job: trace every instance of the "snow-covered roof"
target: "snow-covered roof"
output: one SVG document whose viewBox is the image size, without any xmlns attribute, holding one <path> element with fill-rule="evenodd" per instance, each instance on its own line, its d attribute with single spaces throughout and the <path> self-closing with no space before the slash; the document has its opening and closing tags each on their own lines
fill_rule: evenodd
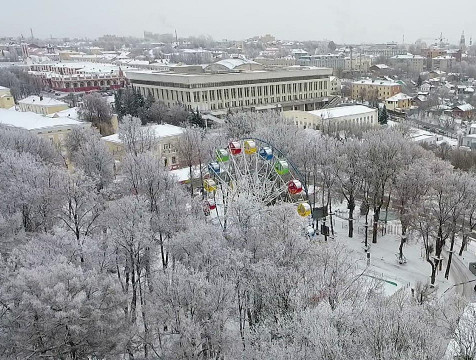
<svg viewBox="0 0 476 360">
<path fill-rule="evenodd" d="M 470 111 L 474 110 L 474 107 L 472 105 L 468 104 L 461 104 L 463 105 L 459 105 L 453 108 L 456 109 L 463 111 L 463 112 Z"/>
<path fill-rule="evenodd" d="M 401 85 L 393 81 L 383 80 L 376 80 L 364 79 L 366 80 L 362 80 L 354 81 L 353 84 L 357 84 L 375 85 L 392 86 L 396 86 Z"/>
<path fill-rule="evenodd" d="M 90 126 L 89 124 L 66 117 L 59 117 L 53 118 L 47 117 L 31 112 L 11 111 L 13 110 L 0 109 L 0 124 L 2 125 L 20 128 L 27 130 L 39 130 L 52 129 L 69 128 L 77 126 Z"/>
<path fill-rule="evenodd" d="M 374 113 L 376 110 L 363 105 L 354 105 L 352 106 L 347 106 L 331 108 L 317 110 L 309 111 L 310 114 L 326 119 L 337 118 L 347 116 L 366 114 Z"/>
<path fill-rule="evenodd" d="M 190 170 L 187 166 L 186 168 L 182 168 L 173 170 L 170 171 L 170 174 L 176 178 L 179 182 L 186 182 L 190 180 Z M 200 176 L 200 170 L 198 166 L 194 166 L 192 169 L 192 177 L 195 178 L 199 178 Z"/>
<path fill-rule="evenodd" d="M 72 108 L 69 108 L 65 110 L 63 110 L 51 115 L 47 115 L 50 117 L 63 117 L 79 120 L 78 108 L 76 107 Z"/>
<path fill-rule="evenodd" d="M 231 70 L 232 70 L 239 66 L 247 64 L 255 64 L 260 65 L 260 64 L 254 61 L 250 60 L 245 60 L 238 58 L 234 58 L 230 59 L 224 59 L 214 63 L 215 64 L 221 65 Z"/>
<path fill-rule="evenodd" d="M 391 59 L 425 59 L 425 57 L 419 55 L 407 54 L 403 54 L 401 55 L 397 55 L 392 57 Z"/>
<path fill-rule="evenodd" d="M 388 65 L 384 64 L 374 64 L 376 65 L 372 65 L 372 67 L 375 67 L 382 70 L 385 69 L 390 69 L 390 67 Z"/>
<path fill-rule="evenodd" d="M 9 90 L 9 88 L 1 86 L 0 85 L 0 90 Z"/>
<path fill-rule="evenodd" d="M 386 101 L 392 102 L 396 101 L 407 100 L 412 99 L 412 97 L 407 95 L 403 93 L 399 93 L 395 95 L 386 99 Z"/>
<path fill-rule="evenodd" d="M 67 107 L 67 104 L 61 101 L 57 100 L 53 98 L 36 96 L 37 95 L 33 95 L 21 100 L 18 102 L 19 104 L 34 105 L 40 105 L 48 107 L 49 106 L 55 106 L 66 105 Z"/>
<path fill-rule="evenodd" d="M 456 59 L 454 57 L 449 55 L 444 55 L 446 56 L 439 56 L 432 59 L 436 60 L 452 60 Z"/>
<path fill-rule="evenodd" d="M 173 136 L 178 136 L 183 133 L 184 129 L 180 127 L 168 124 L 161 124 L 157 125 L 150 125 L 150 129 L 152 130 L 154 134 L 157 139 Z M 117 133 L 112 135 L 101 138 L 105 141 L 116 143 L 122 143 L 122 141 Z"/>
</svg>

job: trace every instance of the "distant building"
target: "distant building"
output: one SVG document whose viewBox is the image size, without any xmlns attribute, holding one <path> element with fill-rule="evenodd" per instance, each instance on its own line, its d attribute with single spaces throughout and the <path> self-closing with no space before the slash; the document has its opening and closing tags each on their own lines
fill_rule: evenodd
<svg viewBox="0 0 476 360">
<path fill-rule="evenodd" d="M 341 81 L 338 77 L 334 76 L 331 76 L 330 79 L 330 95 L 339 96 L 340 96 L 342 92 L 341 89 Z"/>
<path fill-rule="evenodd" d="M 409 71 L 415 73 L 419 73 L 423 72 L 425 65 L 426 61 L 425 57 L 418 55 L 406 54 L 404 55 L 399 55 L 393 56 L 390 60 L 393 66 L 401 66 L 405 67 Z"/>
<path fill-rule="evenodd" d="M 377 109 L 371 108 L 361 105 L 355 105 L 353 106 L 345 106 L 333 108 L 329 108 L 311 111 L 287 111 L 283 112 L 284 117 L 290 121 L 293 124 L 301 128 L 316 129 L 320 129 L 327 124 L 347 126 L 358 126 L 365 125 L 369 126 L 378 124 L 378 113 Z"/>
<path fill-rule="evenodd" d="M 7 109 L 12 107 L 15 105 L 13 96 L 12 96 L 9 88 L 4 87 L 0 86 L 0 108 Z"/>
<path fill-rule="evenodd" d="M 468 104 L 464 104 L 453 107 L 452 111 L 454 116 L 460 118 L 469 119 L 467 118 L 472 118 L 474 112 L 474 108 L 472 105 Z"/>
<path fill-rule="evenodd" d="M 446 72 L 451 71 L 451 70 L 454 66 L 456 64 L 456 60 L 457 59 L 452 56 L 448 55 L 443 55 L 445 56 L 440 56 L 432 58 L 432 69 Z"/>
<path fill-rule="evenodd" d="M 179 160 L 176 149 L 176 143 L 184 130 L 183 128 L 167 124 L 162 124 L 158 125 L 151 125 L 150 128 L 156 140 L 154 152 L 162 159 L 164 166 L 175 168 L 179 165 Z M 125 155 L 125 151 L 123 143 L 118 134 L 117 133 L 112 135 L 101 138 L 113 155 L 116 160 L 122 160 Z"/>
<path fill-rule="evenodd" d="M 226 59 L 218 62 L 193 73 L 185 72 L 179 74 L 174 67 L 173 71 L 159 73 L 147 71 L 126 71 L 126 75 L 133 87 L 144 96 L 152 95 L 157 100 L 163 101 L 168 105 L 183 104 L 188 110 L 197 109 L 201 111 L 207 111 L 217 115 L 224 114 L 229 110 L 271 108 L 281 107 L 285 110 L 297 109 L 310 110 L 320 108 L 328 102 L 331 89 L 330 80 L 332 69 L 322 68 L 309 68 L 295 67 L 271 71 L 265 71 L 260 64 L 237 59 Z"/>
<path fill-rule="evenodd" d="M 40 96 L 30 96 L 26 98 L 18 101 L 18 106 L 21 111 L 26 112 L 32 112 L 45 115 L 52 114 L 69 108 L 68 104 L 53 98 L 46 97 Z"/>
<path fill-rule="evenodd" d="M 389 58 L 398 55 L 406 54 L 406 50 L 403 48 L 399 48 L 396 43 L 388 43 L 386 44 L 376 44 L 364 50 L 364 54 L 371 55 L 377 57 L 381 56 L 387 58 Z"/>
<path fill-rule="evenodd" d="M 385 64 L 375 64 L 371 66 L 370 65 L 369 71 L 373 73 L 376 76 L 385 76 L 389 74 L 393 69 L 392 68 Z"/>
<path fill-rule="evenodd" d="M 267 67 L 283 67 L 296 65 L 296 60 L 294 57 L 288 56 L 286 57 L 275 58 L 263 57 L 258 57 L 254 59 L 254 61 L 263 65 Z"/>
<path fill-rule="evenodd" d="M 403 93 L 399 93 L 390 97 L 385 100 L 385 104 L 387 109 L 393 111 L 402 111 L 410 109 L 413 104 L 413 98 Z"/>
<path fill-rule="evenodd" d="M 305 66 L 326 67 L 334 69 L 334 74 L 336 74 L 340 71 L 344 71 L 367 72 L 371 65 L 371 58 L 365 55 L 357 54 L 351 59 L 350 56 L 346 56 L 346 55 L 342 53 L 340 54 L 321 54 L 317 55 L 305 56 L 301 57 L 297 62 L 299 64 Z"/>
<path fill-rule="evenodd" d="M 43 86 L 57 91 L 68 92 L 73 92 L 116 89 L 124 86 L 125 80 L 121 68 L 117 66 L 109 64 L 89 63 L 75 63 L 31 64 L 29 74 L 41 81 Z"/>
<path fill-rule="evenodd" d="M 368 101 L 379 100 L 384 100 L 393 96 L 401 92 L 401 84 L 392 81 L 382 80 L 360 80 L 358 81 L 352 82 L 352 99 L 357 100 L 364 100 Z"/>
</svg>

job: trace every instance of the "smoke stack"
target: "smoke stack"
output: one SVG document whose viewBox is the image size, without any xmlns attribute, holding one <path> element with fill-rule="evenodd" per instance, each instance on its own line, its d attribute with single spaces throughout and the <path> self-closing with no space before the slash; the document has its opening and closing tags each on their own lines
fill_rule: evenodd
<svg viewBox="0 0 476 360">
<path fill-rule="evenodd" d="M 43 99 L 43 96 L 41 94 L 39 97 L 40 101 L 44 100 Z"/>
</svg>

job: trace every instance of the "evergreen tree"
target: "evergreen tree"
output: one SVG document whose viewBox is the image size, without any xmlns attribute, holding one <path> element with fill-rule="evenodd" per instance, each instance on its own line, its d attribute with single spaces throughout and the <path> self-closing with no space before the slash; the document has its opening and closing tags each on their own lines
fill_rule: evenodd
<svg viewBox="0 0 476 360">
<path fill-rule="evenodd" d="M 206 126 L 205 120 L 202 117 L 198 109 L 196 111 L 192 111 L 189 117 L 189 121 L 192 126 L 197 126 L 203 128 L 207 127 Z"/>
<path fill-rule="evenodd" d="M 421 87 L 423 81 L 422 80 L 421 75 L 419 75 L 417 82 L 418 89 L 420 87 Z"/>
<path fill-rule="evenodd" d="M 379 114 L 378 119 L 379 123 L 383 125 L 383 124 L 387 124 L 388 118 L 389 117 L 387 111 L 386 107 L 384 104 L 381 110 L 379 110 Z"/>
</svg>

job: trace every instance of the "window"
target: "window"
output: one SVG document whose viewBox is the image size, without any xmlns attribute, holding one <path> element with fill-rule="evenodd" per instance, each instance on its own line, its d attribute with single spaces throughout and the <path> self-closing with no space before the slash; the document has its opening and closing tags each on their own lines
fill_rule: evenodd
<svg viewBox="0 0 476 360">
<path fill-rule="evenodd" d="M 172 164 L 175 164 L 176 162 L 176 157 L 174 156 L 172 156 L 171 160 Z"/>
</svg>

